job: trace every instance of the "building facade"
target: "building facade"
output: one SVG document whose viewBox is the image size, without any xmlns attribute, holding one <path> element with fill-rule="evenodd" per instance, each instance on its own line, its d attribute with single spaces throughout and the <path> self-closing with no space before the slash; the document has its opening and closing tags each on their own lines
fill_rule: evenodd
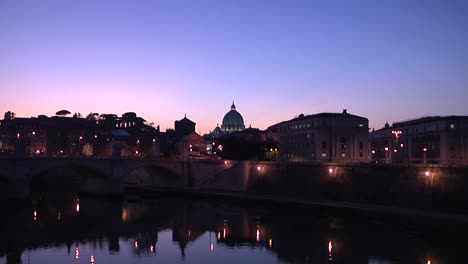
<svg viewBox="0 0 468 264">
<path fill-rule="evenodd" d="M 286 161 L 306 161 L 329 162 L 368 162 L 370 158 L 369 151 L 369 136 L 368 119 L 363 117 L 350 114 L 345 110 L 341 113 L 322 113 L 306 116 L 302 114 L 296 118 L 276 124 L 267 129 L 275 135 L 279 143 L 279 151 L 280 159 Z"/>
<path fill-rule="evenodd" d="M 41 155 L 56 156 L 126 156 L 159 158 L 159 151 L 158 130 L 146 124 L 143 118 L 137 117 L 135 113 L 126 113 L 122 117 L 112 114 L 97 115 L 92 113 L 85 119 L 75 114 L 73 117 L 59 116 L 48 117 L 43 115 L 29 118 L 18 118 L 10 114 L 5 114 L 6 119 L 0 120 L 0 155 L 37 156 Z"/>
<path fill-rule="evenodd" d="M 452 164 L 468 163 L 468 116 L 432 116 L 406 121 L 393 123 L 392 126 L 386 124 L 384 128 L 374 131 L 370 133 L 371 149 L 372 160 L 375 162 L 388 163 L 429 163 Z"/>
</svg>

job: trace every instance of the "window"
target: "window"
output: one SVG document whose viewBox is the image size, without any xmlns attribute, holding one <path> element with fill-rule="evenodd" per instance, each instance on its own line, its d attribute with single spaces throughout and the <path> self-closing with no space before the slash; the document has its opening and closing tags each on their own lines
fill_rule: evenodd
<svg viewBox="0 0 468 264">
<path fill-rule="evenodd" d="M 359 156 L 362 158 L 363 156 L 363 152 L 360 152 Z"/>
<path fill-rule="evenodd" d="M 359 144 L 359 149 L 362 150 L 363 148 L 363 143 L 361 140 Z"/>
<path fill-rule="evenodd" d="M 455 128 L 455 125 L 454 124 L 450 124 L 450 128 L 453 129 Z"/>
<path fill-rule="evenodd" d="M 359 127 L 364 127 L 364 124 L 363 123 L 359 123 Z"/>
<path fill-rule="evenodd" d="M 326 157 L 327 156 L 326 152 L 322 152 L 322 157 Z"/>
<path fill-rule="evenodd" d="M 341 153 L 341 157 L 344 158 L 346 157 L 346 153 Z"/>
<path fill-rule="evenodd" d="M 322 149 L 326 149 L 326 141 L 322 141 Z"/>
<path fill-rule="evenodd" d="M 341 148 L 342 150 L 346 150 L 346 138 L 344 137 L 343 136 L 340 140 Z"/>
</svg>

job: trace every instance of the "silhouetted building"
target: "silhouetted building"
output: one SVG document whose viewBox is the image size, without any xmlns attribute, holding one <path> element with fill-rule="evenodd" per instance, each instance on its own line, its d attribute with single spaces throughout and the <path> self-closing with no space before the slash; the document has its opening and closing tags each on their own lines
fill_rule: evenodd
<svg viewBox="0 0 468 264">
<path fill-rule="evenodd" d="M 369 159 L 369 142 L 368 119 L 363 117 L 350 114 L 345 110 L 341 113 L 322 113 L 306 116 L 302 114 L 293 119 L 275 124 L 267 129 L 278 136 L 281 159 L 288 161 L 307 161 L 330 162 L 367 162 Z"/>
<path fill-rule="evenodd" d="M 377 162 L 382 162 L 389 163 L 393 162 L 414 163 L 468 163 L 468 116 L 432 116 L 406 121 L 393 123 L 390 127 L 387 123 L 384 128 L 374 131 L 370 133 L 371 149 L 372 159 Z"/>
<path fill-rule="evenodd" d="M 185 116 L 184 117 L 184 118 L 175 122 L 175 132 L 178 137 L 181 137 L 189 134 L 195 132 L 195 129 L 196 123 L 192 121 Z"/>
<path fill-rule="evenodd" d="M 176 147 L 181 157 L 185 158 L 191 156 L 200 156 L 206 154 L 206 149 L 207 141 L 201 136 L 195 132 L 193 132 L 180 138 L 178 142 Z"/>
</svg>

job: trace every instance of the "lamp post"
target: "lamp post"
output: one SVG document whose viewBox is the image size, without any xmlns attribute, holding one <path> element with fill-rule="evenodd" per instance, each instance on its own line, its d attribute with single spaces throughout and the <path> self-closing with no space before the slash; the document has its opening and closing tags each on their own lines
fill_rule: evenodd
<svg viewBox="0 0 468 264">
<path fill-rule="evenodd" d="M 385 163 L 388 163 L 389 159 L 389 148 L 387 147 L 384 148 L 385 152 Z"/>
<path fill-rule="evenodd" d="M 394 152 L 395 158 L 397 155 L 397 148 L 399 144 L 399 138 L 400 136 L 403 132 L 400 130 L 394 130 L 390 132 L 395 136 L 395 147 Z"/>
<path fill-rule="evenodd" d="M 213 140 L 212 144 L 211 153 L 211 159 L 214 160 L 215 148 L 215 143 Z"/>
<path fill-rule="evenodd" d="M 423 148 L 423 163 L 426 164 L 427 162 L 427 148 Z"/>
</svg>

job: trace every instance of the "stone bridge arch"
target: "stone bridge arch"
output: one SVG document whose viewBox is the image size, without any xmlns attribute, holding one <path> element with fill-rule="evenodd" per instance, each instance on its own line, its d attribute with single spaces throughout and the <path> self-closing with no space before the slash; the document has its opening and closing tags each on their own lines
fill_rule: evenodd
<svg viewBox="0 0 468 264">
<path fill-rule="evenodd" d="M 109 192 L 111 178 L 109 174 L 95 166 L 90 166 L 90 164 L 73 162 L 50 162 L 49 164 L 45 164 L 27 173 L 26 180 L 29 184 L 30 192 L 33 195 L 39 192 L 50 191 L 67 191 L 85 193 L 105 193 Z"/>
<path fill-rule="evenodd" d="M 123 191 L 135 188 L 161 189 L 166 188 L 180 188 L 186 186 L 186 182 L 184 178 L 180 173 L 173 170 L 164 166 L 157 164 L 143 164 L 129 168 L 122 173 L 121 180 L 121 186 Z"/>
</svg>

